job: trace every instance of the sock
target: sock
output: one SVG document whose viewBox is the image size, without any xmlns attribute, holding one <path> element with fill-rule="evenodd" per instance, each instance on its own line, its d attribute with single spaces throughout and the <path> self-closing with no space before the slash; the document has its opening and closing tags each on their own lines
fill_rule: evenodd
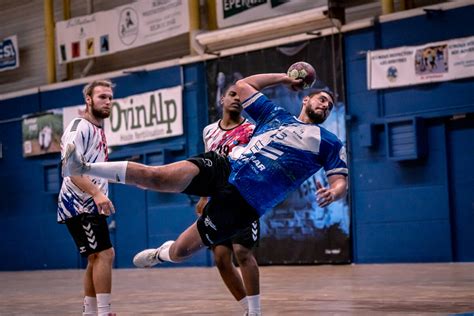
<svg viewBox="0 0 474 316">
<path fill-rule="evenodd" d="M 247 297 L 245 297 L 238 301 L 239 305 L 240 304 L 244 311 L 248 311 L 249 307 L 248 309 L 248 301 Z"/>
<path fill-rule="evenodd" d="M 96 315 L 97 315 L 97 301 L 96 297 L 85 296 L 84 298 L 83 305 L 83 316 Z"/>
<path fill-rule="evenodd" d="M 128 161 L 119 161 L 115 162 L 106 162 L 90 163 L 88 164 L 89 168 L 86 169 L 84 173 L 85 174 L 90 176 L 104 178 L 117 183 L 125 183 L 126 173 Z"/>
<path fill-rule="evenodd" d="M 261 313 L 260 300 L 260 295 L 255 295 L 251 296 L 247 296 L 249 308 L 249 314 L 256 313 L 256 314 L 260 314 Z"/>
<path fill-rule="evenodd" d="M 170 258 L 169 251 L 171 246 L 174 242 L 173 239 L 162 244 L 160 247 L 161 248 L 159 253 L 158 258 L 162 260 L 162 261 L 175 262 Z"/>
<path fill-rule="evenodd" d="M 98 315 L 99 316 L 107 316 L 111 311 L 111 302 L 110 304 L 111 294 L 109 293 L 102 293 L 100 294 L 96 294 L 97 299 Z"/>
</svg>

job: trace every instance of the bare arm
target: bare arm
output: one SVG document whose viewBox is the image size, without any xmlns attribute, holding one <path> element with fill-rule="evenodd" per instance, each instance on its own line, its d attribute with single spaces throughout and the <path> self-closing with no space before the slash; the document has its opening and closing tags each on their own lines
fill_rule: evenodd
<svg viewBox="0 0 474 316">
<path fill-rule="evenodd" d="M 284 84 L 289 86 L 294 90 L 298 90 L 298 86 L 301 82 L 301 79 L 294 79 L 289 77 L 284 73 L 270 73 L 266 74 L 259 74 L 250 76 L 237 81 L 236 85 L 236 89 L 241 101 L 242 100 L 245 100 L 257 92 L 265 88 L 278 84 Z"/>
<path fill-rule="evenodd" d="M 87 176 L 70 176 L 72 182 L 79 188 L 92 196 L 94 201 L 98 208 L 100 214 L 109 215 L 115 212 L 114 207 L 112 203 L 102 192 Z"/>
<path fill-rule="evenodd" d="M 319 181 L 317 183 L 317 193 L 316 191 L 318 205 L 321 207 L 324 207 L 339 199 L 343 198 L 347 192 L 347 177 L 343 175 L 333 175 L 328 177 L 328 181 L 330 186 L 327 188 L 323 187 Z"/>
<path fill-rule="evenodd" d="M 200 197 L 200 198 L 195 207 L 196 215 L 197 213 L 200 217 L 202 215 L 205 207 L 208 202 L 209 202 L 209 198 L 207 197 Z"/>
</svg>

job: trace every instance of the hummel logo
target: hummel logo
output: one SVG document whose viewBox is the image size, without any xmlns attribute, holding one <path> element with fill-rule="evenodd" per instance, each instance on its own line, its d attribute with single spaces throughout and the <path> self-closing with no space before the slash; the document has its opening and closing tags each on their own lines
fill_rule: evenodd
<svg viewBox="0 0 474 316">
<path fill-rule="evenodd" d="M 89 222 L 87 226 L 83 225 L 81 226 L 85 229 L 85 233 L 87 237 L 87 239 L 89 243 L 89 247 L 93 249 L 96 249 L 97 245 L 97 243 L 96 239 L 94 235 L 94 231 L 91 229 L 91 225 Z M 84 250 L 85 252 L 85 249 Z"/>
<path fill-rule="evenodd" d="M 256 241 L 258 238 L 258 225 L 257 221 L 254 221 L 252 224 L 252 237 L 253 241 Z"/>
<path fill-rule="evenodd" d="M 79 250 L 81 252 L 79 253 L 83 253 L 86 252 L 86 248 L 83 246 L 81 246 Z"/>
</svg>

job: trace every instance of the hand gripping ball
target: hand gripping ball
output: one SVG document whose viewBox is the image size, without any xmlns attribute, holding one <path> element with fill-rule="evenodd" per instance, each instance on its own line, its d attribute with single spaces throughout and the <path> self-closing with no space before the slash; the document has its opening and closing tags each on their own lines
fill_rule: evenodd
<svg viewBox="0 0 474 316">
<path fill-rule="evenodd" d="M 301 88 L 306 89 L 311 88 L 315 82 L 316 80 L 316 72 L 314 68 L 308 63 L 304 62 L 300 61 L 302 62 L 297 62 L 293 64 L 288 68 L 287 75 L 292 78 L 297 79 L 302 79 L 302 84 Z"/>
</svg>

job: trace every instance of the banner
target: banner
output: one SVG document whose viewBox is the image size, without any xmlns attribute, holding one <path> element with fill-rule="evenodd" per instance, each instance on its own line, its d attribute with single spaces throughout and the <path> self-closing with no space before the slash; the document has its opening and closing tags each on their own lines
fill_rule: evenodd
<svg viewBox="0 0 474 316">
<path fill-rule="evenodd" d="M 104 129 L 107 139 L 108 146 L 115 146 L 141 142 L 181 135 L 183 134 L 183 122 L 182 89 L 181 85 L 171 88 L 163 89 L 136 95 L 129 96 L 121 99 L 114 99 L 112 102 L 111 114 L 109 118 L 104 120 Z M 85 109 L 85 105 L 80 105 L 71 107 L 64 108 L 64 129 L 76 117 L 82 116 Z"/>
<path fill-rule="evenodd" d="M 60 141 L 63 131 L 63 124 L 62 126 L 63 118 L 62 109 L 58 109 L 56 110 L 51 110 L 50 112 L 36 116 L 23 119 L 22 123 L 23 145 L 23 156 L 25 157 L 41 155 L 49 153 L 53 153 L 60 152 Z"/>
<path fill-rule="evenodd" d="M 288 196 L 286 200 L 260 218 L 261 240 L 255 252 L 259 264 L 298 264 L 321 263 L 343 263 L 350 262 L 350 218 L 347 200 L 341 200 L 321 209 L 316 202 L 316 181 L 320 181 L 324 186 L 328 185 L 324 171 L 320 171 L 304 182 L 300 188 Z M 339 56 L 332 56 L 332 44 L 336 53 L 341 51 L 338 46 L 338 41 L 331 43 L 330 36 L 303 43 L 299 43 L 226 57 L 208 61 L 209 103 L 210 122 L 216 121 L 222 114 L 220 100 L 227 85 L 249 75 L 263 73 L 285 72 L 290 65 L 297 61 L 306 61 L 314 66 L 319 79 L 315 86 L 329 85 L 334 91 L 341 91 L 342 71 L 339 65 L 332 65 L 333 60 L 340 60 Z M 294 92 L 280 85 L 263 90 L 265 94 L 277 104 L 285 108 L 295 115 L 299 114 L 303 98 L 308 91 Z M 345 143 L 345 105 L 337 102 L 324 125 Z M 331 85 L 337 83 L 336 87 Z"/>
<path fill-rule="evenodd" d="M 4 71 L 14 69 L 20 67 L 19 53 L 17 41 L 17 36 L 13 35 L 4 39 L 0 43 L 0 71 Z"/>
<path fill-rule="evenodd" d="M 470 77 L 474 77 L 474 36 L 438 42 L 431 43 L 420 46 L 403 47 L 385 50 L 373 51 L 368 51 L 367 57 L 368 89 L 378 89 L 452 80 Z"/>
<path fill-rule="evenodd" d="M 102 11 L 91 15 L 78 17 L 56 23 L 56 32 L 59 63 L 63 63 L 101 56 L 164 40 L 184 33 L 189 32 L 189 13 L 188 2 L 183 0 L 141 0 L 106 11 Z"/>
<path fill-rule="evenodd" d="M 327 0 L 314 0 L 310 1 L 292 0 L 258 0 L 250 1 L 228 0 L 216 0 L 217 23 L 219 28 L 222 28 L 232 26 L 263 19 L 284 15 L 300 11 L 329 5 Z"/>
</svg>

